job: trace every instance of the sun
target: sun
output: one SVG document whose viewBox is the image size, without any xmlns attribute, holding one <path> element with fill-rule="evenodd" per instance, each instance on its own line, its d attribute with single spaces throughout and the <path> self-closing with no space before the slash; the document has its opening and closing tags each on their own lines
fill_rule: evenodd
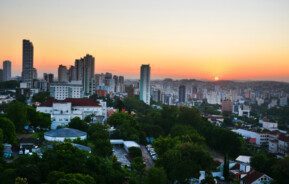
<svg viewBox="0 0 289 184">
<path fill-rule="evenodd" d="M 215 81 L 219 81 L 219 77 L 217 76 L 215 76 L 214 79 Z"/>
</svg>

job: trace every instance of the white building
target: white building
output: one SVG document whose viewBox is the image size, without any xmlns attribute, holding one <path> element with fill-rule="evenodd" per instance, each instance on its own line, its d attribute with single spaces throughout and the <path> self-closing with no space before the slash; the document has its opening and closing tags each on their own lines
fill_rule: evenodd
<svg viewBox="0 0 289 184">
<path fill-rule="evenodd" d="M 50 114 L 51 116 L 52 121 L 51 128 L 54 129 L 58 127 L 59 126 L 66 126 L 73 118 L 78 117 L 83 120 L 86 117 L 90 115 L 92 116 L 93 122 L 101 122 L 101 123 L 105 121 L 107 117 L 107 111 L 106 102 L 101 101 L 98 103 L 92 100 L 88 99 L 75 99 L 69 98 L 64 100 L 58 101 L 57 100 L 53 101 L 51 100 L 41 104 L 38 108 L 37 106 L 37 111 Z"/>
<path fill-rule="evenodd" d="M 266 133 L 262 133 L 250 131 L 243 129 L 237 129 L 235 130 L 231 130 L 234 132 L 238 134 L 247 139 L 255 139 L 255 141 L 253 142 L 257 143 L 255 144 L 259 146 L 261 145 L 268 144 L 269 139 L 269 135 Z"/>
<path fill-rule="evenodd" d="M 277 130 L 278 128 L 278 123 L 266 121 L 264 120 L 259 120 L 259 123 L 263 125 L 261 126 L 265 129 L 272 130 Z"/>
<path fill-rule="evenodd" d="M 140 94 L 139 96 L 140 100 L 149 105 L 150 103 L 150 72 L 151 70 L 150 65 L 143 65 L 141 66 L 140 77 Z"/>
<path fill-rule="evenodd" d="M 51 130 L 49 131 L 44 133 L 44 139 L 47 141 L 64 142 L 66 140 L 73 140 L 77 139 L 84 140 L 87 138 L 87 133 L 76 129 L 68 128 L 59 128 L 61 129 Z"/>
<path fill-rule="evenodd" d="M 63 100 L 67 98 L 82 98 L 83 96 L 83 87 L 81 81 L 73 81 L 69 83 L 52 83 L 50 86 L 50 92 L 51 96 L 58 100 Z"/>
</svg>

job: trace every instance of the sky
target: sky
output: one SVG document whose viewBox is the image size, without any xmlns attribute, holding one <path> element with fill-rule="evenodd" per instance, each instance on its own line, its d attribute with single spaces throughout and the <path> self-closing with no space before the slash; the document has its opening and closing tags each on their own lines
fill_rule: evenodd
<svg viewBox="0 0 289 184">
<path fill-rule="evenodd" d="M 0 0 L 0 61 L 12 60 L 13 75 L 20 75 L 22 63 L 22 39 L 28 39 L 34 43 L 34 66 L 38 69 L 38 74 L 41 78 L 43 72 L 51 72 L 57 74 L 57 67 L 61 64 L 69 66 L 73 64 L 75 59 L 82 57 L 87 53 L 95 57 L 95 73 L 110 72 L 119 75 L 123 75 L 129 78 L 139 78 L 140 64 L 150 64 L 152 68 L 152 79 L 169 77 L 174 78 L 191 78 L 211 80 L 217 77 L 226 80 L 270 80 L 289 81 L 289 0 L 283 0 L 101 0 Z"/>
</svg>

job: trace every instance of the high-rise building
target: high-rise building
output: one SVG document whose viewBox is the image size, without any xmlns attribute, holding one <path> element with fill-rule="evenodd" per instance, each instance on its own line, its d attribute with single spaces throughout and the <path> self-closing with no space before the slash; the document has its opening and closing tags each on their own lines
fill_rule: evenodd
<svg viewBox="0 0 289 184">
<path fill-rule="evenodd" d="M 70 66 L 69 71 L 68 69 L 69 77 L 69 81 L 77 81 L 77 71 L 75 66 Z"/>
<path fill-rule="evenodd" d="M 32 79 L 37 79 L 38 73 L 37 74 L 37 70 L 38 69 L 34 68 L 32 70 Z"/>
<path fill-rule="evenodd" d="M 50 73 L 44 73 L 43 76 L 44 80 L 48 82 L 49 83 L 53 83 L 54 79 L 54 74 Z"/>
<path fill-rule="evenodd" d="M 83 77 L 83 64 L 84 62 L 82 58 L 80 59 L 76 59 L 75 61 L 75 65 L 74 65 L 75 67 L 77 79 L 78 81 L 82 81 Z"/>
<path fill-rule="evenodd" d="M 95 64 L 95 58 L 91 55 L 87 54 L 83 59 L 83 75 L 82 82 L 85 95 L 89 95 L 93 93 L 94 93 L 94 82 Z"/>
<path fill-rule="evenodd" d="M 186 100 L 186 86 L 184 85 L 180 85 L 179 88 L 179 101 L 180 103 L 184 103 Z"/>
<path fill-rule="evenodd" d="M 3 80 L 3 71 L 4 70 L 0 69 L 0 82 L 4 81 Z"/>
<path fill-rule="evenodd" d="M 66 66 L 60 65 L 59 64 L 58 71 L 58 82 L 68 82 L 68 71 Z"/>
<path fill-rule="evenodd" d="M 224 100 L 221 102 L 221 106 L 222 112 L 231 113 L 232 113 L 233 109 L 233 104 L 231 100 L 226 100 L 228 99 Z"/>
<path fill-rule="evenodd" d="M 22 80 L 25 81 L 32 81 L 33 79 L 34 70 L 33 65 L 33 43 L 28 40 L 23 40 L 23 53 L 22 60 L 23 58 L 22 65 Z"/>
<path fill-rule="evenodd" d="M 140 100 L 149 105 L 150 103 L 150 72 L 151 70 L 150 65 L 142 65 L 140 71 L 140 97 L 139 95 Z"/>
<path fill-rule="evenodd" d="M 9 81 L 11 78 L 11 61 L 7 60 L 3 62 L 3 80 L 5 81 Z"/>
<path fill-rule="evenodd" d="M 125 90 L 124 87 L 124 76 L 119 76 L 119 90 L 122 94 Z"/>
</svg>

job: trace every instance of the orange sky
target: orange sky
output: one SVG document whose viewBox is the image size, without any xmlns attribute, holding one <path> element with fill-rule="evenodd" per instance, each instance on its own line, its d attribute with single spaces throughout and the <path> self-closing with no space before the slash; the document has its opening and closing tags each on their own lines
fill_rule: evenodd
<svg viewBox="0 0 289 184">
<path fill-rule="evenodd" d="M 34 63 L 41 77 L 43 72 L 56 72 L 59 64 L 69 65 L 73 64 L 75 59 L 83 56 L 88 53 L 96 57 L 96 72 L 110 72 L 133 78 L 139 78 L 139 68 L 141 64 L 152 64 L 152 78 L 162 78 L 166 77 L 183 78 L 212 79 L 218 75 L 220 79 L 245 80 L 276 80 L 289 81 L 289 3 L 285 0 L 270 1 L 266 0 L 237 0 L 233 2 L 225 0 L 216 1 L 210 0 L 192 2 L 187 0 L 178 3 L 168 0 L 137 2 L 130 0 L 125 0 L 121 3 L 116 0 L 111 0 L 107 2 L 87 0 L 85 4 L 75 0 L 71 0 L 69 4 L 64 0 L 59 1 L 53 0 L 45 2 L 33 0 L 22 1 L 18 0 L 13 1 L 3 0 L 0 4 L 0 60 L 10 59 L 13 63 L 13 74 L 18 76 L 21 72 L 22 52 L 22 39 L 30 39 L 34 45 L 35 58 Z"/>
</svg>

